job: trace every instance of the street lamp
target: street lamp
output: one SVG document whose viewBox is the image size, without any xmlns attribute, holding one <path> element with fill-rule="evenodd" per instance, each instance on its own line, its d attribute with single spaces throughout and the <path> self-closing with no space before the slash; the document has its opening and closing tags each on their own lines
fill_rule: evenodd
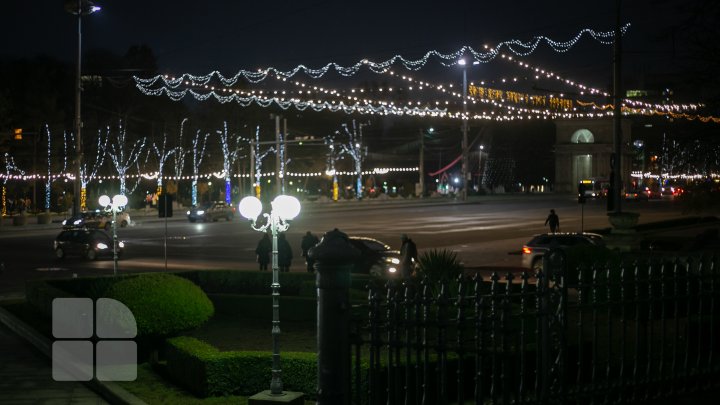
<svg viewBox="0 0 720 405">
<path fill-rule="evenodd" d="M 114 275 L 117 276 L 118 262 L 117 246 L 118 246 L 117 240 L 116 225 L 117 221 L 116 220 L 117 213 L 121 211 L 127 204 L 129 199 L 124 195 L 116 195 L 112 197 L 112 201 L 108 195 L 102 195 L 99 199 L 100 206 L 107 212 L 112 212 L 113 245 Z"/>
<path fill-rule="evenodd" d="M 272 342 L 272 377 L 270 387 L 270 394 L 274 396 L 283 395 L 283 387 L 281 373 L 279 343 L 280 332 L 279 309 L 279 297 L 280 293 L 277 233 L 286 231 L 289 226 L 288 221 L 293 219 L 300 213 L 301 205 L 297 198 L 285 195 L 278 195 L 271 203 L 271 214 L 263 213 L 265 220 L 265 225 L 257 226 L 257 218 L 262 212 L 262 202 L 254 196 L 249 196 L 242 199 L 239 204 L 239 211 L 242 216 L 252 221 L 251 227 L 256 231 L 265 232 L 270 229 L 272 236 L 272 282 L 271 286 L 273 301 Z"/>
<path fill-rule="evenodd" d="M 461 148 L 462 146 L 462 192 L 461 196 L 463 201 L 467 200 L 467 188 L 469 183 L 468 156 L 468 141 L 467 137 L 468 127 L 467 104 L 468 93 L 467 78 L 467 63 L 464 58 L 457 61 L 463 68 L 463 91 L 462 95 L 463 101 L 462 134 L 463 135 Z M 473 65 L 478 65 L 479 61 L 473 61 Z"/>
<path fill-rule="evenodd" d="M 65 7 L 66 11 L 77 16 L 77 26 L 78 30 L 77 41 L 78 46 L 77 53 L 75 112 L 76 155 L 75 177 L 73 207 L 73 215 L 78 215 L 82 206 L 84 206 L 84 195 L 82 195 L 82 185 L 81 187 L 83 153 L 81 133 L 81 93 L 82 89 L 81 80 L 81 70 L 82 38 L 81 21 L 83 15 L 88 15 L 100 10 L 100 6 L 95 6 L 94 3 L 88 0 L 65 0 Z"/>
</svg>

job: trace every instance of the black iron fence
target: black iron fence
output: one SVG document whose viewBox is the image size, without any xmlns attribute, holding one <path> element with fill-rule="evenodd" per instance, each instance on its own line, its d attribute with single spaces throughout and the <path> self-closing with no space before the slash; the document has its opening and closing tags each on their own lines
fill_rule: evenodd
<svg viewBox="0 0 720 405">
<path fill-rule="evenodd" d="M 438 281 L 412 279 L 371 286 L 367 305 L 356 307 L 351 328 L 351 401 L 358 404 L 535 403 L 603 403 L 644 401 L 681 395 L 717 387 L 720 382 L 720 311 L 720 255 L 694 258 L 651 259 L 620 263 L 607 263 L 567 270 L 561 254 L 549 254 L 544 261 L 544 273 L 500 276 L 494 273 L 488 281 L 478 277 Z"/>
</svg>

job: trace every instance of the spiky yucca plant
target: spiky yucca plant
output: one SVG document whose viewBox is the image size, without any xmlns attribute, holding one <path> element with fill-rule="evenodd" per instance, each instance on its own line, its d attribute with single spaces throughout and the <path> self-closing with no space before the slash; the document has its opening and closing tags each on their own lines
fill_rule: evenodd
<svg viewBox="0 0 720 405">
<path fill-rule="evenodd" d="M 450 250 L 444 249 L 434 249 L 424 252 L 419 256 L 418 263 L 417 272 L 420 277 L 427 277 L 430 281 L 451 280 L 455 280 L 459 275 L 463 273 L 463 267 L 458 258 L 456 253 Z"/>
</svg>

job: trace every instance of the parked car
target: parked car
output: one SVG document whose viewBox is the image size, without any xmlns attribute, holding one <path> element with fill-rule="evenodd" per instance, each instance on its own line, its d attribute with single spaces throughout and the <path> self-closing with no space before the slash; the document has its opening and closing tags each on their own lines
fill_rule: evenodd
<svg viewBox="0 0 720 405">
<path fill-rule="evenodd" d="M 62 224 L 64 229 L 82 228 L 111 230 L 112 224 L 112 212 L 98 211 L 84 211 L 63 221 Z M 125 227 L 131 224 L 130 215 L 125 211 L 120 211 L 116 216 L 119 227 Z"/>
<path fill-rule="evenodd" d="M 207 202 L 209 203 L 204 203 L 199 206 L 194 207 L 187 212 L 188 220 L 193 223 L 199 221 L 207 222 L 212 221 L 214 222 L 221 218 L 230 221 L 233 219 L 235 212 L 235 207 L 223 202 Z"/>
<path fill-rule="evenodd" d="M 82 228 L 75 228 L 61 231 L 54 241 L 54 248 L 55 254 L 58 259 L 62 259 L 68 256 L 76 256 L 83 257 L 89 260 L 95 260 L 101 257 L 113 257 L 113 242 L 112 237 L 102 230 Z M 119 258 L 124 253 L 125 243 L 119 240 L 117 250 Z"/>
<path fill-rule="evenodd" d="M 542 270 L 543 261 L 543 257 L 546 252 L 552 248 L 565 248 L 578 245 L 590 245 L 605 246 L 604 240 L 601 235 L 593 233 L 546 233 L 544 234 L 536 235 L 522 247 L 522 266 L 535 271 Z"/>
<path fill-rule="evenodd" d="M 645 190 L 637 189 L 633 189 L 625 192 L 625 200 L 647 200 L 649 199 L 649 195 Z"/>
<path fill-rule="evenodd" d="M 399 274 L 400 252 L 396 250 L 392 250 L 390 246 L 376 239 L 366 237 L 354 236 L 349 236 L 350 243 L 361 252 L 361 256 L 355 264 L 353 273 L 369 274 L 384 277 L 392 277 L 396 274 Z"/>
<path fill-rule="evenodd" d="M 103 229 L 110 230 L 112 223 L 112 219 L 98 211 L 83 211 L 62 221 L 63 229 L 85 228 L 96 229 Z"/>
<path fill-rule="evenodd" d="M 116 214 L 116 216 L 117 224 L 121 227 L 125 227 L 131 225 L 131 221 L 129 213 L 126 211 L 121 211 Z M 107 219 L 111 224 L 113 214 L 110 212 L 102 212 L 102 214 L 106 216 L 109 219 Z M 104 228 L 107 230 L 110 228 Z"/>
</svg>

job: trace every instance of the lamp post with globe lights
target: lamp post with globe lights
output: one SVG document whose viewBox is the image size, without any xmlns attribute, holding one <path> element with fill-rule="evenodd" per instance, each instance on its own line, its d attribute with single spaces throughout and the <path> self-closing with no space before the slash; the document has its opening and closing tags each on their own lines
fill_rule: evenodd
<svg viewBox="0 0 720 405">
<path fill-rule="evenodd" d="M 270 395 L 274 396 L 283 395 L 283 385 L 281 375 L 279 340 L 280 335 L 279 304 L 280 287 L 279 278 L 278 251 L 278 233 L 286 231 L 289 227 L 289 221 L 293 219 L 300 213 L 301 205 L 297 198 L 285 195 L 278 195 L 271 203 L 271 213 L 262 213 L 265 220 L 263 225 L 258 225 L 258 218 L 262 212 L 262 204 L 260 200 L 252 195 L 242 199 L 239 204 L 239 211 L 242 216 L 252 221 L 251 228 L 257 231 L 265 232 L 269 229 L 272 235 L 272 284 L 271 284 L 273 303 L 272 338 L 272 376 L 270 388 Z"/>
<path fill-rule="evenodd" d="M 118 246 L 116 228 L 116 222 L 117 213 L 123 209 L 127 205 L 128 201 L 127 197 L 124 195 L 116 195 L 111 198 L 106 195 L 102 195 L 99 199 L 100 206 L 107 212 L 112 212 L 113 246 L 114 274 L 117 277 L 118 263 L 118 259 L 117 248 Z"/>
</svg>

